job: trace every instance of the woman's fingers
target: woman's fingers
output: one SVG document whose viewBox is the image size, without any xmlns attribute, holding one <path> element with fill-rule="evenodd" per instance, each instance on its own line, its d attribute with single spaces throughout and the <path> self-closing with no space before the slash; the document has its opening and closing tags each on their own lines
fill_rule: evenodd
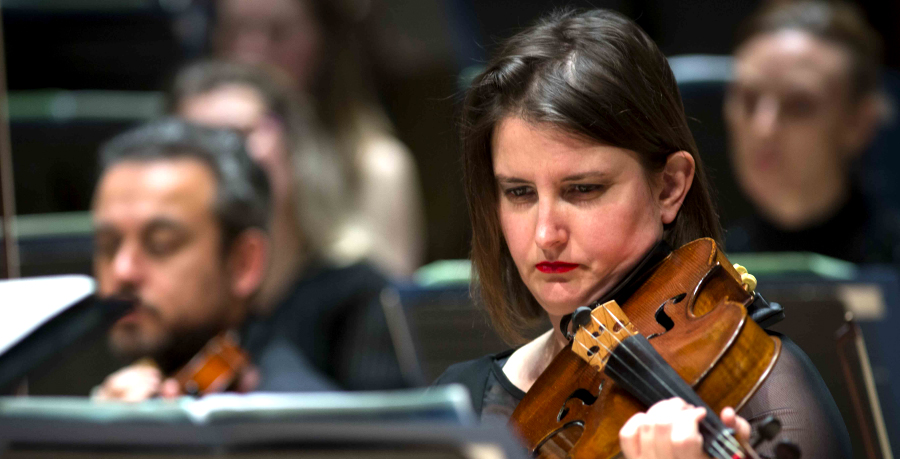
<svg viewBox="0 0 900 459">
<path fill-rule="evenodd" d="M 677 398 L 662 401 L 655 404 L 645 413 L 639 413 L 631 417 L 620 431 L 620 446 L 625 457 L 632 459 L 660 459 L 667 458 L 690 459 L 700 459 L 705 458 L 702 448 L 702 438 L 699 432 L 698 424 L 705 415 L 705 409 L 694 407 Z"/>
<path fill-rule="evenodd" d="M 648 415 L 644 413 L 637 413 L 631 417 L 621 429 L 619 433 L 620 447 L 624 456 L 630 459 L 636 459 L 641 457 L 639 429 L 644 422 L 644 418 Z"/>
<path fill-rule="evenodd" d="M 733 408 L 727 407 L 721 411 L 721 419 L 726 426 L 735 430 L 738 439 L 744 441 L 749 441 L 751 430 L 751 428 L 748 421 L 737 415 Z"/>
<path fill-rule="evenodd" d="M 673 443 L 669 440 L 672 438 L 673 420 L 677 418 L 678 414 L 691 407 L 685 401 L 679 398 L 673 398 L 656 403 L 647 411 L 648 421 L 641 429 L 641 446 L 642 451 L 655 453 L 652 457 L 663 458 L 673 457 Z"/>
<path fill-rule="evenodd" d="M 706 410 L 703 408 L 692 407 L 680 413 L 673 421 L 673 427 L 670 438 L 672 454 L 672 458 L 707 458 L 702 449 L 703 439 L 698 426 L 700 422 L 706 415 Z"/>
</svg>

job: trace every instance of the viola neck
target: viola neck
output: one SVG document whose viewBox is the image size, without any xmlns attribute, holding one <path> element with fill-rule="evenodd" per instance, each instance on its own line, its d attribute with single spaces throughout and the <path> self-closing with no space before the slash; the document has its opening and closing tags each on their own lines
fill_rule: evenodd
<svg viewBox="0 0 900 459">
<path fill-rule="evenodd" d="M 712 458 L 730 459 L 754 457 L 735 439 L 733 430 L 726 427 L 719 417 L 694 391 L 684 380 L 658 353 L 644 336 L 637 334 L 624 339 L 612 352 L 604 372 L 618 385 L 626 390 L 648 407 L 662 400 L 679 397 L 694 406 L 706 408 L 706 416 L 700 421 L 700 431 L 704 439 L 703 444 L 704 449 Z"/>
</svg>

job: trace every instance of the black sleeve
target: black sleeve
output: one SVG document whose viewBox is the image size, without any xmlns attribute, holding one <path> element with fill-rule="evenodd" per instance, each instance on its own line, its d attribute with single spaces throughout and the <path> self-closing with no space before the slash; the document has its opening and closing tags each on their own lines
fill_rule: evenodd
<svg viewBox="0 0 900 459">
<path fill-rule="evenodd" d="M 493 357 L 492 354 L 484 357 L 477 359 L 452 365 L 440 376 L 436 379 L 433 385 L 444 385 L 456 383 L 461 384 L 467 388 L 470 394 L 473 410 L 478 418 L 481 419 L 485 390 L 491 369 Z"/>
<path fill-rule="evenodd" d="M 754 431 L 760 421 L 770 415 L 777 417 L 782 423 L 781 433 L 772 441 L 760 445 L 758 453 L 764 457 L 774 457 L 773 449 L 778 442 L 786 440 L 798 445 L 804 458 L 828 459 L 851 458 L 851 449 L 849 435 L 833 399 L 820 375 L 804 352 L 788 338 L 778 335 L 782 341 L 782 350 L 778 361 L 769 376 L 739 413 L 750 422 Z"/>
</svg>

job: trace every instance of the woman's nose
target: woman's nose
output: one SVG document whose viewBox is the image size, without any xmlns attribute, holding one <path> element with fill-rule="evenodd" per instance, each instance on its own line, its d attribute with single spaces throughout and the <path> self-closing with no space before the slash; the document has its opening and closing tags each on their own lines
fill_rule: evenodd
<svg viewBox="0 0 900 459">
<path fill-rule="evenodd" d="M 568 239 L 568 228 L 563 213 L 556 203 L 547 203 L 538 205 L 538 221 L 536 226 L 535 241 L 539 248 L 543 250 L 553 250 L 565 245 Z"/>
<path fill-rule="evenodd" d="M 780 108 L 780 104 L 777 98 L 770 96 L 766 96 L 761 98 L 752 114 L 752 121 L 753 127 L 757 134 L 762 137 L 767 137 L 772 135 L 776 130 L 779 122 Z"/>
</svg>

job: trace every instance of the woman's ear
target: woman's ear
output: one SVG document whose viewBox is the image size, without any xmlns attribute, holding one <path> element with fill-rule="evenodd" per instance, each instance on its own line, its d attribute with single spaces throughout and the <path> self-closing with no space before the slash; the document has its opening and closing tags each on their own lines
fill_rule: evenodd
<svg viewBox="0 0 900 459">
<path fill-rule="evenodd" d="M 660 174 L 658 183 L 657 198 L 660 212 L 661 220 L 664 225 L 673 222 L 692 184 L 696 165 L 693 157 L 687 151 L 680 151 L 670 154 L 667 158 L 666 163 Z"/>
</svg>

